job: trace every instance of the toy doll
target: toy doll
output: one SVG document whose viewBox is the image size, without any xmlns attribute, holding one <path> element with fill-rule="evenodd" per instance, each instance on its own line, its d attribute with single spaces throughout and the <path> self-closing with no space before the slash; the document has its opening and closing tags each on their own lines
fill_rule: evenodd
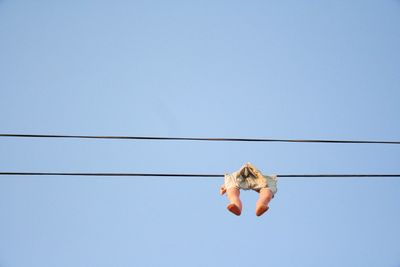
<svg viewBox="0 0 400 267">
<path fill-rule="evenodd" d="M 242 204 L 240 198 L 240 189 L 247 190 L 253 190 L 259 193 L 259 197 L 256 206 L 256 215 L 260 216 L 266 212 L 269 208 L 269 203 L 277 191 L 277 175 L 269 176 L 265 176 L 250 163 L 247 163 L 241 167 L 241 169 L 231 174 L 225 174 L 224 179 L 224 185 L 221 186 L 220 190 L 220 194 L 223 195 L 227 192 L 227 197 L 230 202 L 227 207 L 229 211 L 238 216 L 240 216 L 242 209 Z"/>
</svg>

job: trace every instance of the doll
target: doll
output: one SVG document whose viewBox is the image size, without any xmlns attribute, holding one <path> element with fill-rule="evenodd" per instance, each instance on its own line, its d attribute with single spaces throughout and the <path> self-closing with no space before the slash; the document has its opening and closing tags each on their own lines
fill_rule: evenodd
<svg viewBox="0 0 400 267">
<path fill-rule="evenodd" d="M 220 189 L 220 194 L 223 195 L 227 192 L 227 197 L 230 202 L 227 207 L 229 211 L 238 216 L 240 216 L 242 209 L 242 204 L 240 198 L 240 189 L 247 190 L 253 190 L 259 193 L 259 198 L 256 204 L 256 215 L 260 216 L 266 212 L 269 208 L 269 203 L 277 191 L 276 183 L 277 183 L 277 175 L 269 176 L 265 176 L 250 163 L 247 163 L 242 166 L 240 170 L 233 173 L 224 175 L 224 183 Z"/>
</svg>

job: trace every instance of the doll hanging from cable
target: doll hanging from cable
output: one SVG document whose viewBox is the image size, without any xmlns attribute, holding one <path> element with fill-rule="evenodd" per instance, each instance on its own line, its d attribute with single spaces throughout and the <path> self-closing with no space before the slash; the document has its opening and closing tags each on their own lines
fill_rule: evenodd
<svg viewBox="0 0 400 267">
<path fill-rule="evenodd" d="M 227 192 L 227 197 L 230 202 L 227 207 L 229 211 L 238 216 L 240 216 L 242 209 L 242 204 L 240 198 L 240 189 L 247 190 L 253 190 L 259 193 L 259 198 L 256 204 L 256 215 L 260 216 L 266 212 L 269 208 L 269 203 L 277 191 L 277 175 L 265 176 L 250 163 L 247 164 L 243 165 L 239 171 L 224 175 L 224 183 L 220 189 L 220 194 L 223 195 Z"/>
</svg>

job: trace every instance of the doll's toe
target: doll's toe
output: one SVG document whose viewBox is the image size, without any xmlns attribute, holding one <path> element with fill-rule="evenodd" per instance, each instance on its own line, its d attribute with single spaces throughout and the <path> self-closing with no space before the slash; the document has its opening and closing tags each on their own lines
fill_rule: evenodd
<svg viewBox="0 0 400 267">
<path fill-rule="evenodd" d="M 260 206 L 258 207 L 257 207 L 256 211 L 256 215 L 259 216 L 261 216 L 263 214 L 267 211 L 268 211 L 269 207 L 267 206 Z"/>
<path fill-rule="evenodd" d="M 230 212 L 238 216 L 240 216 L 241 212 L 240 208 L 235 204 L 232 203 L 228 205 L 227 208 Z"/>
</svg>

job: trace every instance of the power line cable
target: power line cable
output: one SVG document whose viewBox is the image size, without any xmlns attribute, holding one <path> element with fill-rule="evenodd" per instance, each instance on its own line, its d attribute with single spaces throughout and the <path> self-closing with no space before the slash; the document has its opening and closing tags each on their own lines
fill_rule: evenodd
<svg viewBox="0 0 400 267">
<path fill-rule="evenodd" d="M 185 173 L 187 174 L 177 173 L 105 173 L 77 172 L 0 172 L 0 175 L 21 176 L 99 176 L 122 177 L 190 177 L 194 178 L 209 177 L 224 177 L 224 174 L 193 174 Z M 281 178 L 354 178 L 377 177 L 400 177 L 400 174 L 278 174 L 277 176 Z"/>
<path fill-rule="evenodd" d="M 356 144 L 384 144 L 399 145 L 400 141 L 384 141 L 362 140 L 335 140 L 313 139 L 279 139 L 257 138 L 210 138 L 188 137 L 166 137 L 144 136 L 109 136 L 87 135 L 63 135 L 41 134 L 0 134 L 0 137 L 31 138 L 63 138 L 86 139 L 111 139 L 134 140 L 151 140 L 168 141 L 166 140 L 175 141 L 216 141 L 239 142 L 278 142 L 301 143 L 333 143 Z"/>
</svg>

